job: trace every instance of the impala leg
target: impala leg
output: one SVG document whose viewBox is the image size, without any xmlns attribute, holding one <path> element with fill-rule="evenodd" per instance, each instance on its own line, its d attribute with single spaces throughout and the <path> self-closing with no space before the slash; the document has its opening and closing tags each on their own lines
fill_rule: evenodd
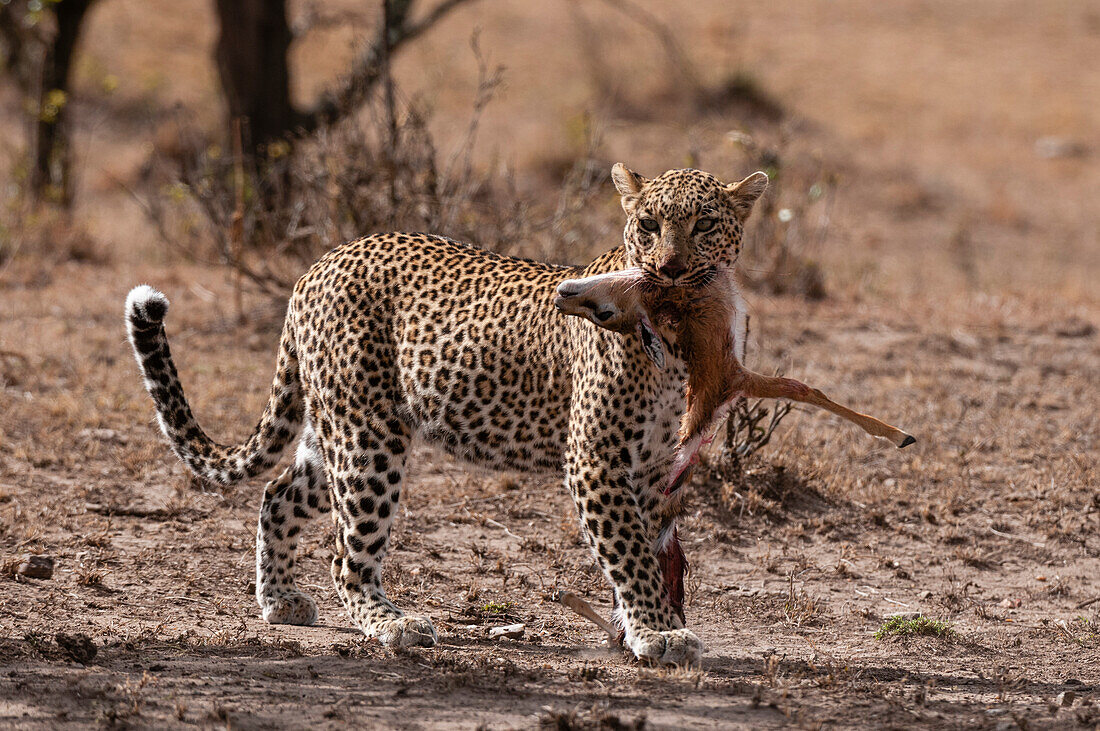
<svg viewBox="0 0 1100 731">
<path fill-rule="evenodd" d="M 744 380 L 743 395 L 756 398 L 781 398 L 814 405 L 826 410 L 854 423 L 873 436 L 886 438 L 901 449 L 917 441 L 912 436 L 871 416 L 857 412 L 834 402 L 822 392 L 794 379 L 778 377 L 770 377 L 752 373 Z"/>
</svg>

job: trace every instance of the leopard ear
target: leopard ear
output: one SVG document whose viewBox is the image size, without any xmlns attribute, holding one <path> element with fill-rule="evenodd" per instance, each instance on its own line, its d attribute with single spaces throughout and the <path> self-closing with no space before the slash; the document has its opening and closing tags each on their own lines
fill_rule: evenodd
<svg viewBox="0 0 1100 731">
<path fill-rule="evenodd" d="M 645 184 L 649 182 L 648 179 L 631 170 L 621 163 L 616 163 L 612 169 L 612 179 L 618 192 L 621 196 L 621 202 L 624 210 L 628 214 L 632 213 L 637 202 L 638 195 Z"/>
<path fill-rule="evenodd" d="M 751 214 L 755 202 L 761 197 L 768 187 L 769 179 L 766 173 L 758 171 L 739 182 L 728 185 L 725 189 L 734 208 L 736 215 L 743 220 Z"/>
</svg>

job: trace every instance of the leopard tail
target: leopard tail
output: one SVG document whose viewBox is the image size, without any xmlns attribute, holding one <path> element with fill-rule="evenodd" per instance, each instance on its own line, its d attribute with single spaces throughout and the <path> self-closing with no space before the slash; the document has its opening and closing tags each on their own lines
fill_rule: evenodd
<svg viewBox="0 0 1100 731">
<path fill-rule="evenodd" d="M 302 423 L 303 409 L 296 350 L 290 327 L 285 327 L 279 351 L 276 372 L 265 411 L 249 438 L 243 444 L 228 446 L 214 442 L 197 423 L 189 405 L 173 361 L 163 323 L 169 305 L 168 298 L 150 286 L 143 285 L 132 290 L 127 297 L 125 315 L 128 336 L 144 379 L 144 385 L 155 403 L 157 420 L 173 451 L 194 474 L 210 482 L 227 486 L 261 474 L 275 466 L 285 448 L 296 435 Z"/>
</svg>

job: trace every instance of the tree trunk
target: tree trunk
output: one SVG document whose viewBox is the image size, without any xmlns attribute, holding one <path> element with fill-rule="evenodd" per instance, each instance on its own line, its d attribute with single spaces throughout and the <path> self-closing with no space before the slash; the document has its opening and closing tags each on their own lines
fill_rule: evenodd
<svg viewBox="0 0 1100 731">
<path fill-rule="evenodd" d="M 57 27 L 55 36 L 45 49 L 38 93 L 38 115 L 32 126 L 30 188 L 33 195 L 39 200 L 48 199 L 68 207 L 72 202 L 71 155 L 69 135 L 69 88 L 72 63 L 83 20 L 95 0 L 64 0 L 53 6 Z"/>
<path fill-rule="evenodd" d="M 287 58 L 292 38 L 287 21 L 285 0 L 215 0 L 221 30 L 217 45 L 216 56 L 220 79 L 226 97 L 230 119 L 226 129 L 233 129 L 233 120 L 244 119 L 245 147 L 257 152 L 269 142 L 287 134 L 293 130 L 294 114 L 289 95 L 289 75 Z"/>
</svg>

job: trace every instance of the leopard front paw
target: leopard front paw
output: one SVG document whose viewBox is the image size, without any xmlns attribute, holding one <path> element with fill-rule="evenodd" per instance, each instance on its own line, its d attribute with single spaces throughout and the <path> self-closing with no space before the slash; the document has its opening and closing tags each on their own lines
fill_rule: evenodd
<svg viewBox="0 0 1100 731">
<path fill-rule="evenodd" d="M 665 631 L 658 631 L 642 628 L 632 632 L 628 631 L 625 639 L 627 645 L 638 659 L 651 661 L 663 665 L 677 665 L 681 666 L 696 665 L 700 662 L 704 647 L 700 639 L 688 629 L 677 629 Z"/>
<path fill-rule="evenodd" d="M 370 633 L 386 646 L 406 647 L 413 646 L 432 647 L 437 643 L 438 639 L 436 631 L 429 618 L 403 616 L 377 622 Z"/>
<path fill-rule="evenodd" d="M 318 607 L 312 598 L 299 591 L 286 591 L 264 595 L 258 594 L 257 599 L 261 607 L 263 619 L 270 624 L 310 625 L 315 624 L 318 618 Z"/>
</svg>

